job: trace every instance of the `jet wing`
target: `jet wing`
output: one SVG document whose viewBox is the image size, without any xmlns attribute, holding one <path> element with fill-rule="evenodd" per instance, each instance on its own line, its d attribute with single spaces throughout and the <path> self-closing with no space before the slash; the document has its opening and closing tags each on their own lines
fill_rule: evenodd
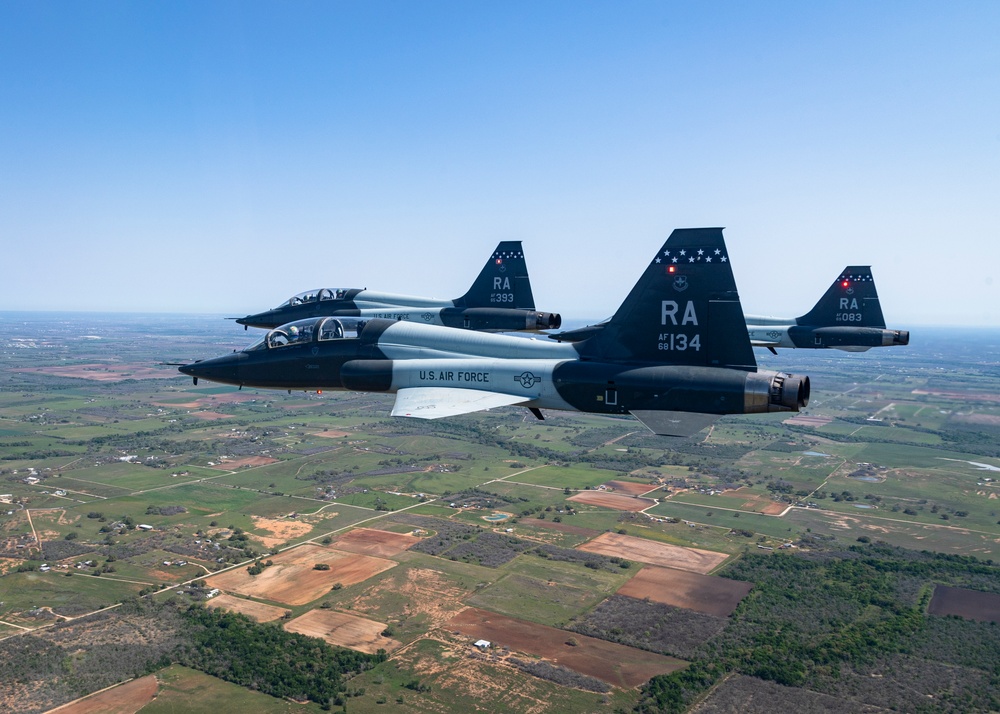
<svg viewBox="0 0 1000 714">
<path fill-rule="evenodd" d="M 446 387 L 416 387 L 400 389 L 390 415 L 430 419 L 435 419 L 479 411 L 496 407 L 512 405 L 529 401 L 525 397 L 481 390 Z"/>
<path fill-rule="evenodd" d="M 718 419 L 719 415 L 700 413 L 669 411 L 635 410 L 630 413 L 655 434 L 667 436 L 685 437 L 693 435 L 712 424 Z"/>
<path fill-rule="evenodd" d="M 780 346 L 780 340 L 766 340 L 751 338 L 750 342 L 752 346 L 759 347 L 765 347 L 770 348 Z"/>
</svg>

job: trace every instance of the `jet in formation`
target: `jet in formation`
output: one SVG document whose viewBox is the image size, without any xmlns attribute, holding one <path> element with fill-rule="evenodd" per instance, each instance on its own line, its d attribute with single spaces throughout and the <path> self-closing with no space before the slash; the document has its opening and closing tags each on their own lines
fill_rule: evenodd
<svg viewBox="0 0 1000 714">
<path fill-rule="evenodd" d="M 233 319 L 246 327 L 274 328 L 296 320 L 326 316 L 397 320 L 491 332 L 518 331 L 536 331 L 559 328 L 562 322 L 559 314 L 536 311 L 523 252 L 520 241 L 504 241 L 499 244 L 468 291 L 459 298 L 448 300 L 394 294 L 356 288 L 326 288 L 300 293 L 274 309 Z"/>
<path fill-rule="evenodd" d="M 751 345 L 765 348 L 777 355 L 776 348 L 830 348 L 853 352 L 862 352 L 874 347 L 908 345 L 909 331 L 887 329 L 881 308 L 870 266 L 847 266 L 810 311 L 801 317 L 791 318 L 745 315 Z M 607 322 L 549 335 L 553 339 L 564 342 L 575 342 L 589 338 L 607 326 Z"/>
<path fill-rule="evenodd" d="M 797 411 L 809 402 L 809 377 L 757 369 L 721 228 L 674 230 L 611 319 L 586 340 L 566 342 L 466 331 L 415 322 L 331 316 L 315 317 L 280 326 L 244 350 L 178 367 L 191 377 L 239 386 L 303 390 L 331 389 L 396 394 L 391 415 L 433 419 L 518 404 L 542 419 L 542 408 L 614 415 L 631 414 L 656 434 L 689 437 L 723 415 Z"/>
<path fill-rule="evenodd" d="M 755 346 L 765 347 L 776 354 L 775 348 L 830 348 L 853 352 L 862 352 L 874 347 L 908 345 L 909 331 L 887 329 L 870 266 L 847 266 L 809 312 L 797 318 L 770 317 L 747 315 L 746 319 L 751 343 Z"/>
</svg>

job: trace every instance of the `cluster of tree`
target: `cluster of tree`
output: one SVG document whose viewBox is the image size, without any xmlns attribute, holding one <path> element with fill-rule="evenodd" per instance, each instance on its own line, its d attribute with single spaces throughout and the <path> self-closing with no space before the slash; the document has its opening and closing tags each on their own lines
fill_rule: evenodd
<svg viewBox="0 0 1000 714">
<path fill-rule="evenodd" d="M 177 658 L 181 663 L 225 680 L 278 697 L 313 701 L 325 706 L 340 698 L 345 678 L 368 669 L 387 658 L 384 651 L 371 655 L 333 647 L 321 640 L 285 631 L 279 625 L 257 623 L 244 615 L 192 605 L 183 615 L 190 644 L 182 649 Z"/>
<path fill-rule="evenodd" d="M 169 506 L 163 506 L 149 505 L 145 511 L 146 515 L 157 515 L 168 516 L 186 513 L 187 509 L 184 507 L 179 505 Z"/>
<path fill-rule="evenodd" d="M 645 687 L 637 712 L 681 712 L 726 674 L 735 673 L 842 697 L 852 697 L 851 685 L 871 679 L 869 672 L 880 672 L 882 689 L 900 697 L 916 688 L 898 662 L 908 657 L 909 669 L 969 667 L 973 676 L 962 677 L 960 694 L 944 685 L 934 691 L 928 677 L 922 684 L 932 689 L 912 696 L 942 698 L 960 696 L 966 710 L 994 710 L 1000 707 L 1000 691 L 990 683 L 1000 681 L 1000 646 L 992 623 L 962 623 L 966 639 L 978 641 L 987 655 L 972 660 L 958 646 L 952 651 L 932 646 L 928 633 L 941 626 L 942 618 L 925 615 L 935 582 L 1000 592 L 1000 568 L 968 557 L 906 551 L 878 543 L 827 552 L 748 554 L 722 573 L 727 577 L 756 583 L 722 632 L 696 651 L 689 669 L 653 679 Z M 893 705 L 906 710 L 913 703 L 902 698 Z M 915 643 L 926 643 L 917 653 Z M 987 683 L 981 686 L 969 684 L 980 680 Z"/>
</svg>

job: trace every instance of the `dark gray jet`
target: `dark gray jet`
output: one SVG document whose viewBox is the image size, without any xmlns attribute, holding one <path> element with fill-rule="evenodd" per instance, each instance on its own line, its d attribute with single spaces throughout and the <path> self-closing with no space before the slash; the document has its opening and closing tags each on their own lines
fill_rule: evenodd
<svg viewBox="0 0 1000 714">
<path fill-rule="evenodd" d="M 847 266 L 816 304 L 811 311 L 797 318 L 770 317 L 747 315 L 746 319 L 751 343 L 755 346 L 767 347 L 771 352 L 776 354 L 775 348 L 830 348 L 853 352 L 862 352 L 874 347 L 908 345 L 909 331 L 887 329 L 881 308 L 870 266 Z"/>
<path fill-rule="evenodd" d="M 870 266 L 847 266 L 816 304 L 811 311 L 798 318 L 771 317 L 748 315 L 744 316 L 752 346 L 767 348 L 776 355 L 776 348 L 830 348 L 853 352 L 864 352 L 872 347 L 906 345 L 909 341 L 909 331 L 886 329 L 885 323 Z M 563 342 L 577 342 L 591 337 L 606 326 L 606 322 L 551 335 L 552 339 Z"/>
<path fill-rule="evenodd" d="M 333 389 L 396 393 L 392 415 L 435 419 L 507 405 L 523 405 L 541 419 L 541 408 L 605 414 L 632 414 L 657 435 L 690 436 L 726 414 L 797 411 L 809 402 L 809 377 L 757 370 L 721 228 L 676 229 L 655 256 L 614 316 L 591 338 L 571 344 L 518 336 L 475 333 L 437 326 L 380 319 L 321 317 L 282 325 L 245 350 L 179 367 L 182 374 L 238 386 L 307 390 Z"/>
<path fill-rule="evenodd" d="M 561 324 L 561 315 L 536 311 L 523 252 L 520 241 L 504 241 L 499 244 L 467 293 L 453 300 L 438 299 L 394 294 L 354 288 L 327 288 L 308 291 L 295 296 L 274 309 L 240 318 L 229 318 L 246 327 L 274 328 L 290 322 L 307 318 L 331 316 L 399 320 L 491 332 L 516 331 L 537 331 L 558 328 Z"/>
</svg>

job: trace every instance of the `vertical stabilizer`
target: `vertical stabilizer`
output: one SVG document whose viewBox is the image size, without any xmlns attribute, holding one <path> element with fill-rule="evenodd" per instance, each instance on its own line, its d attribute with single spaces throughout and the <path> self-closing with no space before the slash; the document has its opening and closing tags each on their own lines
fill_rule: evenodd
<svg viewBox="0 0 1000 714">
<path fill-rule="evenodd" d="M 456 307 L 467 308 L 492 307 L 528 309 L 535 309 L 534 301 L 522 248 L 520 241 L 502 241 L 498 246 L 467 293 L 454 301 Z"/>
<path fill-rule="evenodd" d="M 809 326 L 886 327 L 870 266 L 847 266 L 816 304 L 810 312 L 796 319 L 798 325 Z"/>
<path fill-rule="evenodd" d="M 726 367 L 755 371 L 756 365 L 721 228 L 675 229 L 612 318 L 597 334 L 579 345 L 583 358 L 646 362 L 660 364 Z"/>
</svg>

